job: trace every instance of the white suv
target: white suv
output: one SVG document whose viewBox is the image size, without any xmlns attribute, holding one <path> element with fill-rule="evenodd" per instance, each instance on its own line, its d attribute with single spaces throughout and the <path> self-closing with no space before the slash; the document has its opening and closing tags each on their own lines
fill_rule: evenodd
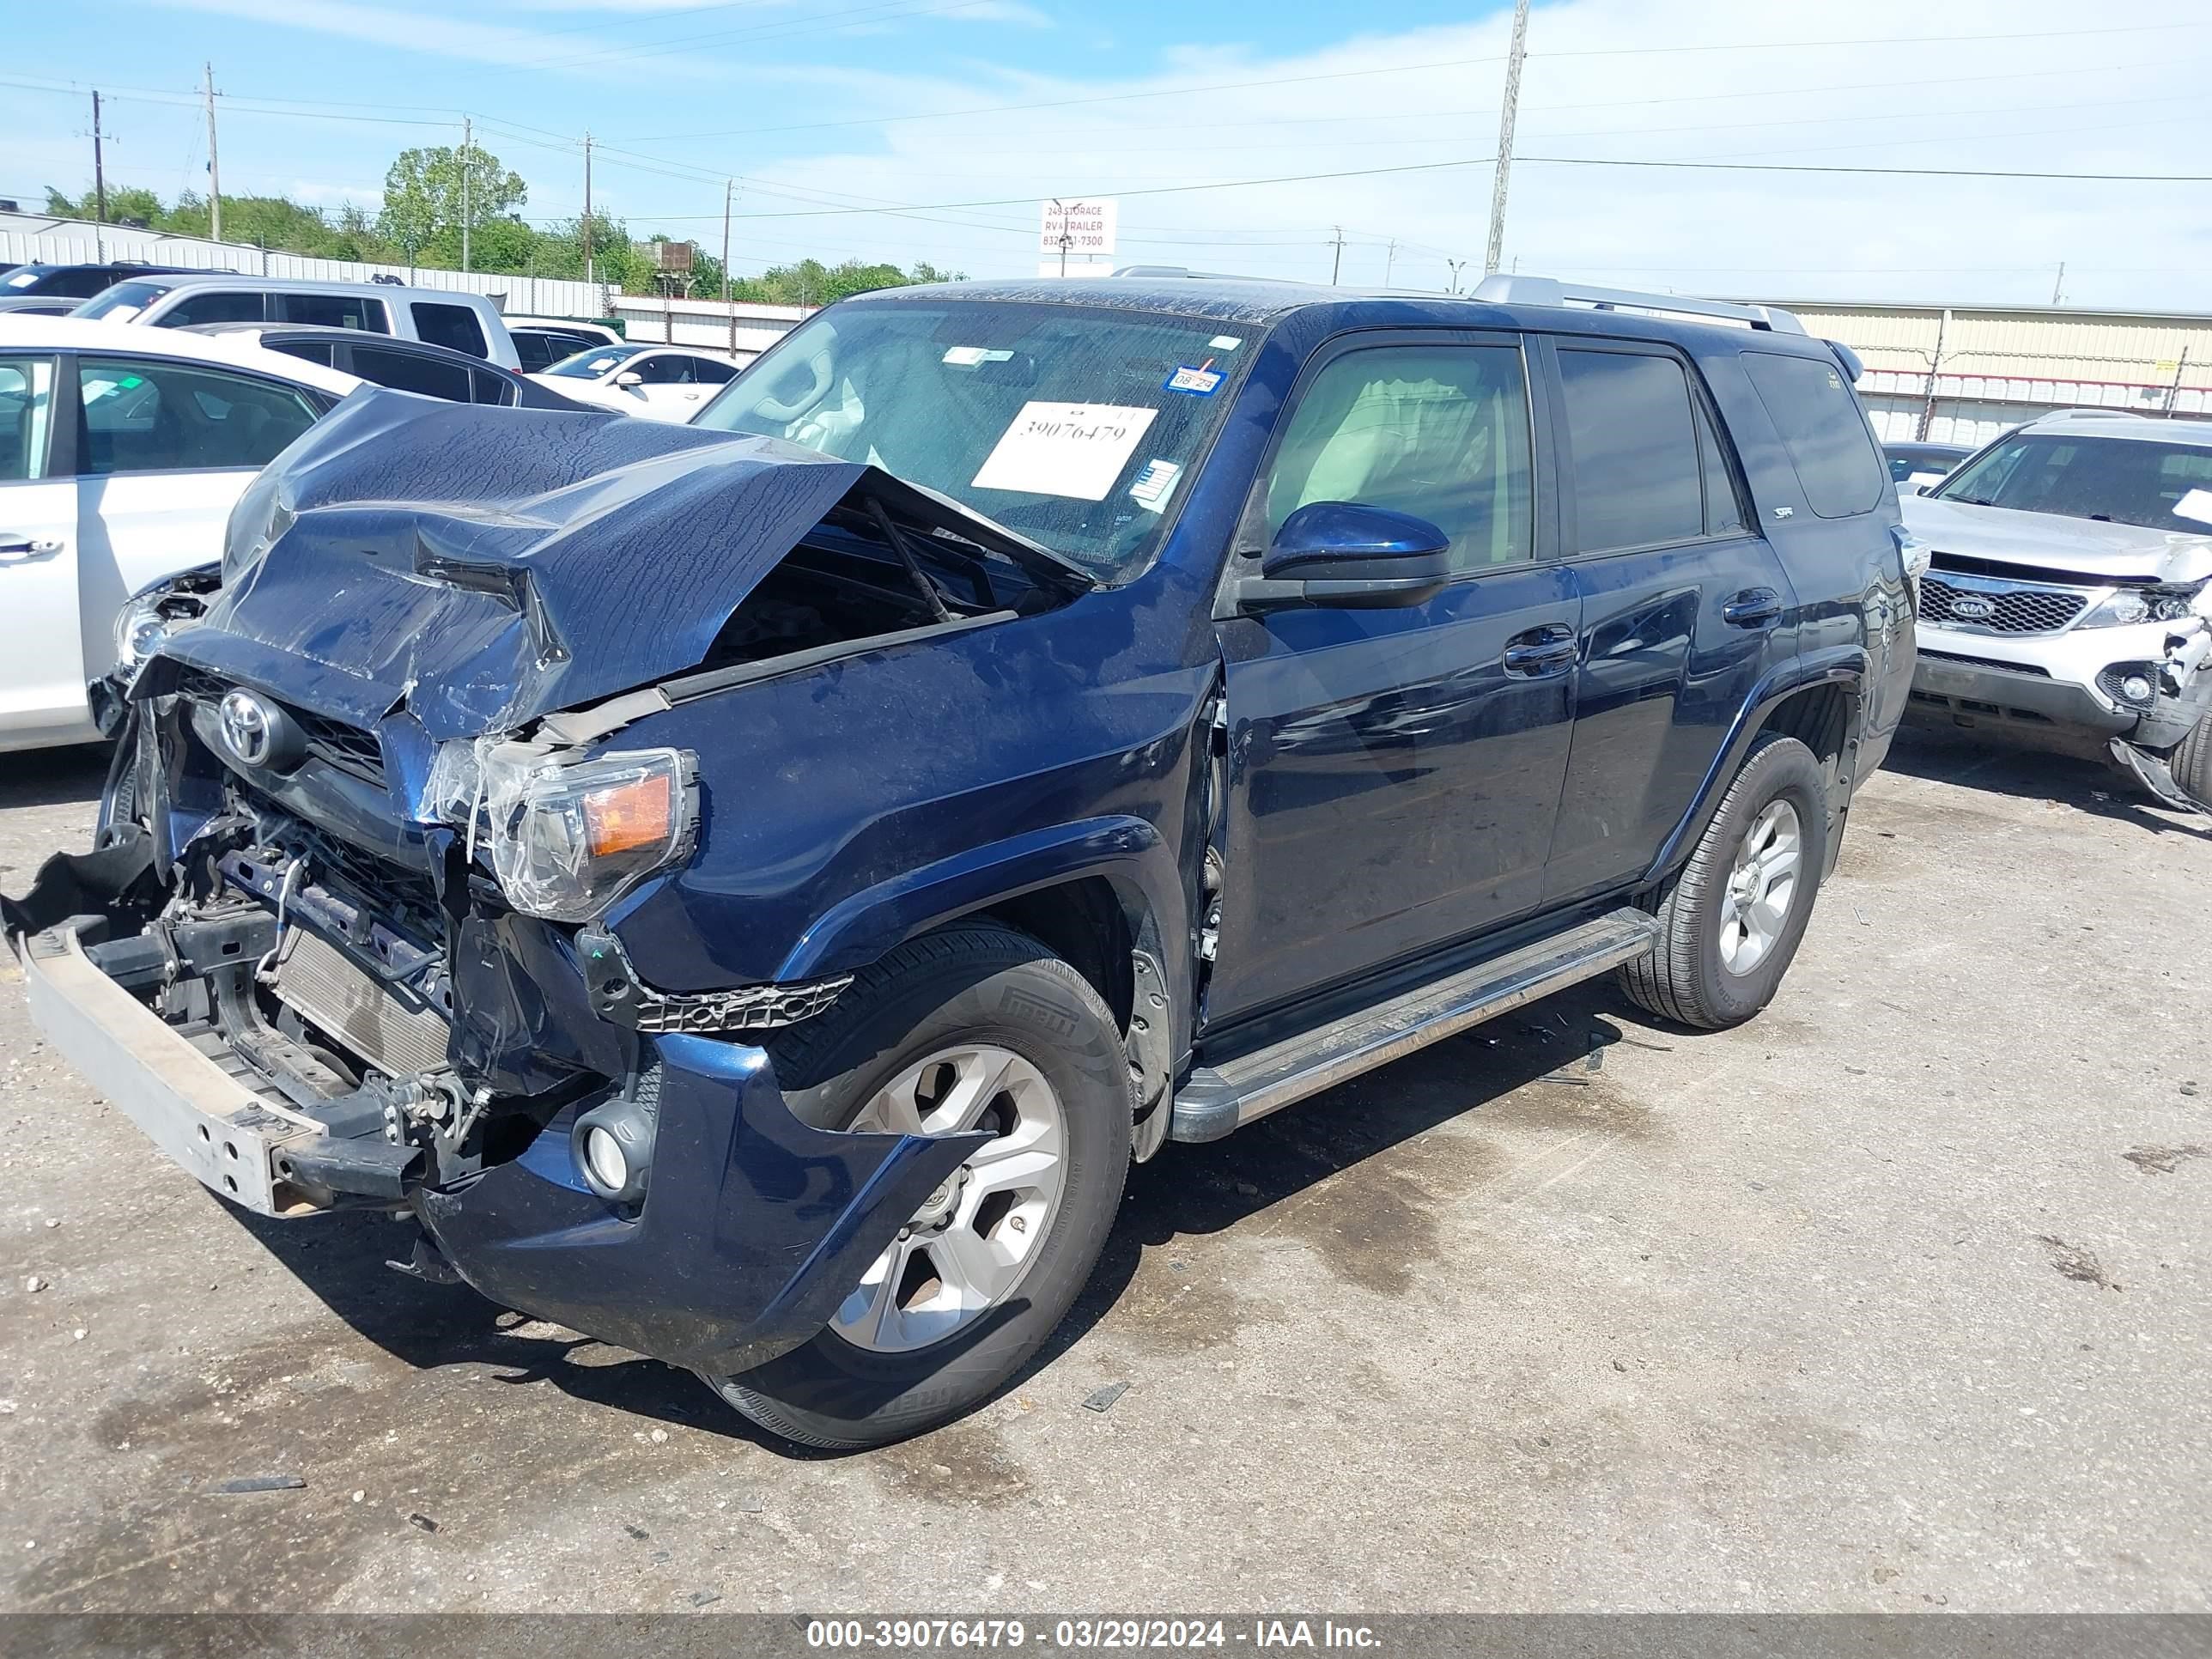
<svg viewBox="0 0 2212 1659">
<path fill-rule="evenodd" d="M 1929 548 L 1929 568 L 1920 586 L 1918 660 L 1910 713 L 1917 721 L 1965 727 L 2039 748 L 2114 760 L 2171 805 L 2212 808 L 2212 426 L 2087 410 L 2044 416 L 1996 439 L 1927 493 L 1901 501 L 1905 526 Z"/>
</svg>

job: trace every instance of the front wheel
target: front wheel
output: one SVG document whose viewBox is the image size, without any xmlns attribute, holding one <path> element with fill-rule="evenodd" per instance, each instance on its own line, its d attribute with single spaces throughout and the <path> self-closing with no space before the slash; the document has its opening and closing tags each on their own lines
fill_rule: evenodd
<svg viewBox="0 0 2212 1659">
<path fill-rule="evenodd" d="M 1811 911 L 1826 850 L 1826 778 L 1812 751 L 1795 739 L 1771 732 L 1757 739 L 1685 867 L 1657 907 L 1663 933 L 1650 955 L 1620 970 L 1622 988 L 1632 1000 L 1653 1013 L 1699 1029 L 1722 1030 L 1747 1021 L 1768 1004 L 1795 955 Z"/>
<path fill-rule="evenodd" d="M 2173 750 L 2169 764 L 2169 774 L 2183 792 L 2209 812 L 2212 812 L 2212 714 L 2206 714 Z"/>
<path fill-rule="evenodd" d="M 1031 938 L 994 924 L 960 924 L 901 945 L 864 972 L 828 1012 L 773 1037 L 768 1046 L 793 1114 L 818 1127 L 927 1135 L 984 1129 L 993 1135 L 912 1216 L 813 1340 L 748 1373 L 707 1379 L 726 1401 L 764 1428 L 804 1445 L 845 1449 L 888 1443 L 936 1427 L 985 1401 L 1043 1342 L 1082 1290 L 1106 1241 L 1127 1170 L 1132 1115 L 1122 1041 L 1111 1013 L 1091 984 Z"/>
</svg>

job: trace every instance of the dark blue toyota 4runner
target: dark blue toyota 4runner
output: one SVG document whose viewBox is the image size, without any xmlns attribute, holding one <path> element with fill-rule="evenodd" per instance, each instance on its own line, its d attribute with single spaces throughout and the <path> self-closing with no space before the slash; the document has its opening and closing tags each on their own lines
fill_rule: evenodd
<svg viewBox="0 0 2212 1659">
<path fill-rule="evenodd" d="M 1070 1308 L 1108 1237 L 1130 1161 L 1206 1139 L 1568 983 L 1614 969 L 1633 1002 L 1689 1027 L 1727 1027 L 1763 1008 L 1793 957 L 1859 786 L 1882 758 L 1912 675 L 1912 598 L 1893 486 L 1850 387 L 1854 365 L 1780 312 L 1495 280 L 1468 300 L 1168 277 L 912 289 L 843 302 L 799 326 L 685 428 L 588 413 L 471 410 L 364 390 L 277 459 L 243 500 L 205 616 L 129 629 L 136 653 L 96 848 L 55 858 L 6 915 L 40 1027 L 171 1158 L 234 1204 L 276 1218 L 380 1207 L 418 1226 L 412 1269 L 698 1372 L 743 1413 L 799 1443 L 856 1447 L 937 1425 L 1000 1389 Z"/>
</svg>

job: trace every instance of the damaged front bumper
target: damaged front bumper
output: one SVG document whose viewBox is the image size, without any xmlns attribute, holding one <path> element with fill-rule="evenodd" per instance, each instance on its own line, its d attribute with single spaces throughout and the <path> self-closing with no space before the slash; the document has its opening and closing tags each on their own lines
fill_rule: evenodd
<svg viewBox="0 0 2212 1659">
<path fill-rule="evenodd" d="M 220 945 L 125 921 L 150 877 L 150 860 L 125 837 L 92 854 L 52 860 L 28 899 L 7 905 L 10 939 L 23 967 L 33 1020 L 54 1047 L 174 1162 L 229 1201 L 267 1217 L 295 1218 L 353 1206 L 414 1215 L 459 1276 L 491 1299 L 621 1346 L 718 1376 L 744 1370 L 812 1337 L 904 1224 L 980 1138 L 829 1132 L 799 1122 L 786 1105 L 768 1053 L 756 1045 L 699 1035 L 638 1033 L 633 1073 L 535 1118 L 510 1116 L 499 1153 L 456 1162 L 362 1109 L 362 1089 L 316 1106 L 245 1055 L 216 1020 L 176 1016 L 177 990 Z M 579 1166 L 571 1131 L 580 1113 L 611 1098 L 631 1101 L 652 1127 L 650 1185 L 639 1203 L 612 1204 L 592 1191 Z M 403 1097 L 408 1080 L 363 1078 L 388 1099 Z M 523 963 L 504 960 L 507 983 L 530 995 Z M 250 955 L 264 934 L 240 930 L 232 958 Z"/>
</svg>

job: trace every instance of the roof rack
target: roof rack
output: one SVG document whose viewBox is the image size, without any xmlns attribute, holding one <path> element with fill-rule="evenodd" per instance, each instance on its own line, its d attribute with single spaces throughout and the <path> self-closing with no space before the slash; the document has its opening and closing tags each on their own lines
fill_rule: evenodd
<svg viewBox="0 0 2212 1659">
<path fill-rule="evenodd" d="M 1650 314 L 1800 335 L 1808 333 L 1797 316 L 1785 310 L 1768 306 L 1606 288 L 1540 276 L 1492 275 L 1484 278 L 1472 291 L 1472 298 L 1495 303 L 1525 304 Z"/>
</svg>

